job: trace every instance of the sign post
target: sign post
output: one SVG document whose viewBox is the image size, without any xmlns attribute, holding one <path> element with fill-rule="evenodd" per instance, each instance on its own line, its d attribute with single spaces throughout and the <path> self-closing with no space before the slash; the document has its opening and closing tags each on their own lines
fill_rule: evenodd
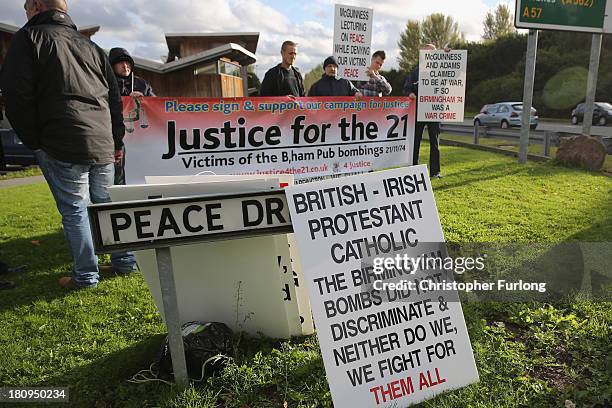
<svg viewBox="0 0 612 408">
<path fill-rule="evenodd" d="M 537 30 L 555 30 L 594 33 L 592 43 L 587 90 L 585 117 L 583 123 L 583 134 L 589 135 L 591 127 L 601 44 L 601 33 L 612 33 L 612 0 L 559 0 L 555 1 L 529 0 L 515 0 L 515 27 L 529 29 L 528 48 L 526 58 L 523 101 L 522 123 L 519 156 L 519 163 L 526 163 L 529 138 L 529 123 L 533 93 L 533 86 L 537 45 Z"/>
<path fill-rule="evenodd" d="M 185 358 L 184 346 L 181 331 L 181 325 L 179 319 L 178 304 L 173 272 L 171 255 L 169 247 L 164 247 L 155 249 L 159 275 L 160 285 L 164 307 L 166 325 L 168 330 L 169 346 L 171 354 L 173 366 L 173 372 L 176 384 L 183 390 L 188 384 L 188 376 Z"/>
<path fill-rule="evenodd" d="M 241 238 L 260 235 L 290 233 L 292 229 L 284 191 L 280 190 L 215 196 L 211 195 L 131 201 L 89 205 L 88 211 L 96 254 L 107 253 L 120 250 L 132 250 L 155 249 L 161 291 L 164 309 L 164 318 L 167 328 L 174 375 L 176 383 L 181 389 L 187 386 L 188 380 L 175 283 L 170 247 L 201 242 Z"/>
<path fill-rule="evenodd" d="M 587 86 L 585 109 L 582 133 L 585 135 L 590 135 L 593 118 L 594 105 L 596 94 L 596 88 L 600 56 L 602 40 L 602 34 L 593 34 L 592 39 Z"/>
<path fill-rule="evenodd" d="M 523 99 L 523 104 L 520 139 L 519 162 L 523 164 L 527 162 L 530 127 L 530 120 L 532 104 L 535 72 L 538 32 L 537 30 L 530 30 L 528 37 L 528 45 L 526 59 Z"/>
</svg>

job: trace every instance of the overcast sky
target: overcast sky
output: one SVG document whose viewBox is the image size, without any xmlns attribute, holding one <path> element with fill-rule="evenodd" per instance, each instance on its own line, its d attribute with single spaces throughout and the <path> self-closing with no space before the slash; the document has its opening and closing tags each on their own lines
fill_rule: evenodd
<svg viewBox="0 0 612 408">
<path fill-rule="evenodd" d="M 454 18 L 468 40 L 480 40 L 485 13 L 502 1 L 513 7 L 515 3 L 502 0 L 380 0 L 372 1 L 350 0 L 312 0 L 308 2 L 292 0 L 68 0 L 69 6 L 68 12 L 78 26 L 100 25 L 102 29 L 91 38 L 105 49 L 120 46 L 127 48 L 133 55 L 159 61 L 168 52 L 163 33 L 192 32 L 229 32 L 252 31 L 260 33 L 256 69 L 261 79 L 265 70 L 279 62 L 279 48 L 283 40 L 290 39 L 300 44 L 296 65 L 305 73 L 321 62 L 332 53 L 333 19 L 334 2 L 374 9 L 374 29 L 372 37 L 372 49 L 383 49 L 388 53 L 385 68 L 397 68 L 398 47 L 397 40 L 408 19 L 421 19 L 434 12 L 441 12 Z M 0 21 L 18 26 L 25 24 L 23 0 L 2 0 L 0 7 Z"/>
</svg>

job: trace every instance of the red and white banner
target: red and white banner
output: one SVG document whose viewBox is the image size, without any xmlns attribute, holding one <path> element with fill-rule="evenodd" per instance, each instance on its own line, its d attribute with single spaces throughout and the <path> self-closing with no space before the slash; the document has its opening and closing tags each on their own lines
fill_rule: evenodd
<svg viewBox="0 0 612 408">
<path fill-rule="evenodd" d="M 144 183 L 144 176 L 190 175 L 206 172 L 222 175 L 253 174 L 293 174 L 298 181 L 320 177 L 363 172 L 412 164 L 415 106 L 413 101 L 404 97 L 368 98 L 358 101 L 351 97 L 298 98 L 282 97 L 248 98 L 159 98 L 155 97 L 136 99 L 124 97 L 124 117 L 127 131 L 124 140 L 126 147 L 126 176 L 128 184 Z"/>
</svg>

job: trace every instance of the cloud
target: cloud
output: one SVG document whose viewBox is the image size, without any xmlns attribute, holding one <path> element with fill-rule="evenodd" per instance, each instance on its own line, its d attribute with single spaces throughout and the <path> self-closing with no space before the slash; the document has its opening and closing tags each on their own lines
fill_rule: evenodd
<svg viewBox="0 0 612 408">
<path fill-rule="evenodd" d="M 255 31 L 260 33 L 257 55 L 256 71 L 261 78 L 266 70 L 280 61 L 280 44 L 285 40 L 290 39 L 299 43 L 297 64 L 305 73 L 322 62 L 324 58 L 332 53 L 333 23 L 331 18 L 336 0 L 316 0 L 305 3 L 294 0 L 238 0 L 176 0 L 171 2 L 162 0 L 132 0 L 128 3 L 122 0 L 70 0 L 69 13 L 77 25 L 101 25 L 101 30 L 92 39 L 105 48 L 123 46 L 136 56 L 157 60 L 163 55 L 167 54 L 164 33 L 190 32 L 222 32 Z M 454 17 L 468 40 L 479 40 L 482 32 L 482 22 L 486 13 L 491 8 L 482 0 L 448 0 L 440 1 L 404 0 L 342 0 L 344 4 L 374 9 L 374 30 L 372 38 L 372 49 L 385 49 L 388 56 L 385 68 L 397 67 L 396 58 L 399 54 L 397 40 L 408 19 L 422 19 L 432 13 L 439 12 Z M 21 2 L 4 2 L 1 21 L 20 26 L 26 22 Z"/>
</svg>

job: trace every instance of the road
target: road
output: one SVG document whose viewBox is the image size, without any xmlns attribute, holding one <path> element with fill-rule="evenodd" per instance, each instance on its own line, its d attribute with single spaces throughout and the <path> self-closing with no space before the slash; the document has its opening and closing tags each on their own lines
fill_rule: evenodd
<svg viewBox="0 0 612 408">
<path fill-rule="evenodd" d="M 582 130 L 582 125 L 570 125 L 569 120 L 566 122 L 562 122 L 540 121 L 537 128 L 538 130 L 547 131 L 565 132 L 570 133 L 581 134 Z M 607 126 L 591 126 L 591 134 L 601 136 L 612 136 L 612 125 L 608 124 Z M 473 118 L 470 117 L 465 119 L 463 123 L 468 126 L 473 126 Z"/>
</svg>

